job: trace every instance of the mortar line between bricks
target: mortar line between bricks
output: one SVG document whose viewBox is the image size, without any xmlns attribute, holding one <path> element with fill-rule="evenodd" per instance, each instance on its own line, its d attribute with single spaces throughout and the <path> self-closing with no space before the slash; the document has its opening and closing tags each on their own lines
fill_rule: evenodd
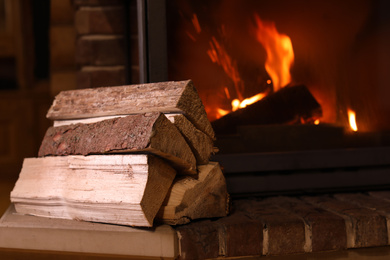
<svg viewBox="0 0 390 260">
<path fill-rule="evenodd" d="M 84 35 L 80 35 L 79 34 L 78 39 L 87 40 L 91 40 L 100 41 L 109 40 L 124 39 L 124 35 L 122 34 L 86 34 Z"/>
<path fill-rule="evenodd" d="M 351 217 L 345 214 L 340 213 L 334 210 L 328 208 L 324 206 L 319 203 L 315 203 L 304 197 L 302 199 L 307 202 L 315 206 L 319 207 L 343 218 L 345 223 L 347 239 L 347 248 L 354 248 L 356 243 L 355 244 L 356 238 L 356 231 L 353 227 L 353 222 Z"/>
<path fill-rule="evenodd" d="M 119 5 L 118 3 L 118 5 L 100 6 L 81 6 L 76 10 L 79 11 L 104 11 L 119 10 L 123 10 L 123 5 Z"/>
<path fill-rule="evenodd" d="M 102 66 L 92 65 L 87 65 L 85 66 L 81 66 L 81 71 L 85 71 L 100 70 L 110 70 L 121 69 L 125 69 L 125 66 L 123 65 L 106 65 Z"/>
<path fill-rule="evenodd" d="M 301 218 L 304 223 L 305 229 L 305 238 L 304 251 L 307 252 L 312 252 L 312 227 L 307 222 L 304 218 Z"/>
<path fill-rule="evenodd" d="M 262 251 L 263 255 L 267 255 L 269 250 L 269 232 L 268 228 L 266 224 L 264 224 L 263 229 L 263 244 Z"/>
<path fill-rule="evenodd" d="M 181 233 L 177 230 L 176 231 L 177 236 L 178 244 L 177 242 L 178 246 L 178 256 L 183 257 L 181 258 L 185 257 L 182 255 L 182 247 L 181 245 L 182 237 Z"/>
<path fill-rule="evenodd" d="M 387 235 L 387 245 L 390 245 L 390 220 L 388 215 L 385 215 L 386 219 Z"/>
<path fill-rule="evenodd" d="M 219 256 L 227 256 L 227 249 L 228 251 L 227 244 L 227 237 L 226 226 L 224 225 L 219 225 L 218 230 L 218 242 L 219 253 L 218 251 Z"/>
</svg>

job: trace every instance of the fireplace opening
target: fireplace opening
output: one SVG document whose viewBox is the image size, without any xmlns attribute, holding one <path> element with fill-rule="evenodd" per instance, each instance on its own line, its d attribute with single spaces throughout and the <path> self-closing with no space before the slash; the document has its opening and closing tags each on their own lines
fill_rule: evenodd
<svg viewBox="0 0 390 260">
<path fill-rule="evenodd" d="M 268 91 L 271 74 L 265 68 L 268 55 L 265 50 L 266 46 L 258 40 L 267 37 L 259 35 L 259 23 L 270 28 L 272 23 L 279 34 L 291 39 L 294 58 L 291 70 L 291 84 L 305 84 L 323 108 L 323 114 L 319 122 L 343 125 L 348 125 L 348 110 L 355 110 L 357 123 L 360 131 L 388 130 L 390 125 L 387 114 L 390 109 L 388 99 L 389 95 L 387 74 L 390 52 L 387 47 L 390 40 L 389 32 L 390 28 L 385 10 L 389 10 L 389 4 L 385 1 L 361 1 L 260 1 L 212 1 L 167 1 L 168 80 L 192 78 L 209 112 L 210 121 L 220 116 L 217 109 L 228 111 L 234 98 L 242 100 Z M 273 86 L 277 91 L 281 86 Z M 288 81 L 279 85 L 284 87 Z"/>
<path fill-rule="evenodd" d="M 387 155 L 390 142 L 390 120 L 387 115 L 390 110 L 390 89 L 387 77 L 390 65 L 390 20 L 386 14 L 390 11 L 390 4 L 385 0 L 310 1 L 306 0 L 294 1 L 184 1 L 174 0 L 170 1 L 146 1 L 145 38 L 144 51 L 145 63 L 149 74 L 148 81 L 192 79 L 205 106 L 209 118 L 216 130 L 218 152 L 215 157 L 232 177 L 242 177 L 244 173 L 252 176 L 293 176 L 297 172 L 312 175 L 308 170 L 324 173 L 331 169 L 349 176 L 344 182 L 339 178 L 332 183 L 317 187 L 352 187 L 354 177 L 360 176 L 356 186 L 382 186 L 390 184 L 383 175 L 390 162 Z M 304 185 L 286 189 L 313 189 L 324 180 L 336 177 L 332 174 L 318 174 L 309 181 L 307 177 Z M 311 155 L 320 161 L 331 160 L 328 166 L 318 164 L 307 168 L 303 166 Z M 275 165 L 285 163 L 290 167 L 278 166 L 268 168 L 263 166 L 270 154 L 281 160 L 275 160 Z M 364 182 L 373 170 L 369 167 L 378 167 L 373 183 Z M 343 161 L 354 163 L 336 164 L 334 154 L 341 156 Z M 276 183 L 274 188 L 264 187 L 261 191 L 279 190 Z M 296 158 L 290 163 L 285 162 L 284 157 Z M 371 158 L 368 164 L 358 158 Z M 227 118 L 227 123 L 220 126 L 220 121 Z M 357 169 L 358 175 L 347 175 Z M 375 162 L 374 154 L 382 159 Z M 255 102 L 244 107 L 246 101 Z M 236 119 L 229 119 L 237 113 Z"/>
</svg>

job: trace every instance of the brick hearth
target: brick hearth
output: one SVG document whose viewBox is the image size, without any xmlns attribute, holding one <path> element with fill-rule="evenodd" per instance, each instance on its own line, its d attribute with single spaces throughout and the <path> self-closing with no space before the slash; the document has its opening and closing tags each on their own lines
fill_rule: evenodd
<svg viewBox="0 0 390 260">
<path fill-rule="evenodd" d="M 176 228 L 180 242 L 180 255 L 187 259 L 212 258 L 223 256 L 284 255 L 302 253 L 340 250 L 355 248 L 384 246 L 389 244 L 388 236 L 389 232 L 387 225 L 390 215 L 390 192 L 376 192 L 364 193 L 350 193 L 297 197 L 274 197 L 261 199 L 255 198 L 232 201 L 232 212 L 228 217 L 215 220 L 196 221 Z"/>
</svg>

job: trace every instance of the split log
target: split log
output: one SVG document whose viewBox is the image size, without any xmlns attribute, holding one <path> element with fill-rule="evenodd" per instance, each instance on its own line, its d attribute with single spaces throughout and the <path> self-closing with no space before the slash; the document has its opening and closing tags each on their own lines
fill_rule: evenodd
<svg viewBox="0 0 390 260">
<path fill-rule="evenodd" d="M 109 119 L 95 123 L 89 124 L 79 124 L 55 127 L 50 127 L 47 131 L 39 150 L 38 156 L 53 156 L 76 155 L 102 154 L 113 153 L 130 153 L 149 152 L 164 158 L 172 162 L 175 167 L 181 172 L 189 174 L 196 174 L 196 160 L 190 148 L 183 137 L 175 126 L 163 114 L 155 112 L 153 113 L 130 115 L 125 117 Z"/>
<path fill-rule="evenodd" d="M 312 118 L 319 118 L 322 114 L 322 110 L 320 105 L 312 95 L 305 85 L 298 85 L 297 86 L 287 87 L 267 96 L 253 104 L 228 114 L 221 118 L 212 122 L 212 126 L 217 134 L 233 133 L 236 132 L 236 127 L 240 125 L 253 125 L 276 124 L 281 124 L 290 123 L 301 119 L 308 120 Z"/>
<path fill-rule="evenodd" d="M 215 136 L 201 100 L 191 80 L 185 81 L 165 82 L 123 86 L 73 90 L 60 92 L 56 97 L 52 105 L 47 114 L 48 118 L 54 120 L 64 120 L 107 116 L 136 114 L 149 112 L 178 113 L 184 114 L 197 128 L 205 133 L 214 140 Z"/>
<path fill-rule="evenodd" d="M 203 132 L 198 129 L 182 114 L 165 114 L 168 119 L 176 126 L 187 142 L 191 149 L 196 159 L 198 165 L 207 164 L 211 155 L 214 151 L 214 143 L 212 139 L 207 135 Z M 53 126 L 55 127 L 68 125 L 80 123 L 87 124 L 99 122 L 104 120 L 116 118 L 126 116 L 109 116 L 105 117 L 89 118 L 84 119 L 64 120 L 55 120 Z"/>
<path fill-rule="evenodd" d="M 11 194 L 11 200 L 15 205 L 16 211 L 21 214 L 27 214 L 45 217 L 80 220 L 124 225 L 149 227 L 153 225 L 153 221 L 166 196 L 175 176 L 175 170 L 164 161 L 151 155 L 121 155 L 67 156 L 36 158 L 26 158 L 17 182 Z"/>
<path fill-rule="evenodd" d="M 189 145 L 197 161 L 197 165 L 201 165 L 208 164 L 211 155 L 214 151 L 214 143 L 212 139 L 207 135 L 201 131 L 196 128 L 184 115 L 166 115 L 169 120 L 176 126 L 183 136 Z"/>
<path fill-rule="evenodd" d="M 211 162 L 207 165 L 199 166 L 199 176 L 197 180 L 189 176 L 184 176 L 176 178 L 161 208 L 156 217 L 156 221 L 172 225 L 183 224 L 187 223 L 195 219 L 203 218 L 222 217 L 227 215 L 229 206 L 229 202 L 225 179 L 218 163 L 214 162 Z"/>
</svg>

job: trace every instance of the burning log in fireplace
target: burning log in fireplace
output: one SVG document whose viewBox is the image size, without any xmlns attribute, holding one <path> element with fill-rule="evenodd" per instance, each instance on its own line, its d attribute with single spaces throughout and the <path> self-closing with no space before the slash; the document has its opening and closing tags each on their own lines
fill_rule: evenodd
<svg viewBox="0 0 390 260">
<path fill-rule="evenodd" d="M 237 126 L 242 125 L 282 124 L 300 122 L 311 122 L 321 117 L 322 113 L 322 108 L 310 92 L 305 85 L 295 85 L 297 86 L 285 87 L 274 93 L 270 94 L 262 99 L 246 107 L 230 113 L 212 122 L 212 126 L 217 134 L 223 134 L 234 133 Z"/>
</svg>

